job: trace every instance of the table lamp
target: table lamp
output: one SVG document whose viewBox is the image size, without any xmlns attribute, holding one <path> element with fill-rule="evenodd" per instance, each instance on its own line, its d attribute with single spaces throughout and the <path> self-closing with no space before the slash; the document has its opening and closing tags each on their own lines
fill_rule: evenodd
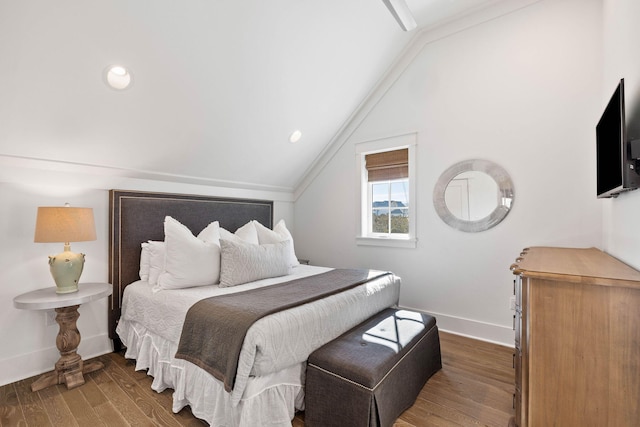
<svg viewBox="0 0 640 427">
<path fill-rule="evenodd" d="M 68 203 L 63 207 L 38 207 L 34 242 L 45 243 L 60 242 L 64 243 L 64 251 L 56 256 L 49 256 L 50 270 L 56 284 L 56 293 L 70 293 L 78 291 L 78 282 L 84 266 L 84 254 L 70 252 L 70 242 L 91 241 L 96 239 L 95 226 L 92 208 L 79 208 L 71 207 Z"/>
</svg>

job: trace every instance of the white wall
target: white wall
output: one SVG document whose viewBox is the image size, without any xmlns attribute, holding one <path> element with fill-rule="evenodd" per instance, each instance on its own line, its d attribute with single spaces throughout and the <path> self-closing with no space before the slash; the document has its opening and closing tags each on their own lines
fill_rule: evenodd
<svg viewBox="0 0 640 427">
<path fill-rule="evenodd" d="M 60 356 L 55 345 L 58 325 L 46 326 L 46 311 L 19 310 L 13 307 L 13 298 L 19 294 L 41 288 L 55 285 L 49 271 L 47 256 L 62 252 L 62 244 L 49 244 L 33 243 L 37 207 L 63 205 L 66 201 L 75 207 L 93 207 L 97 234 L 97 241 L 72 243 L 72 250 L 87 254 L 81 282 L 106 282 L 108 278 L 108 190 L 112 188 L 134 190 L 170 192 L 274 200 L 274 220 L 283 219 L 293 227 L 293 205 L 290 194 L 278 194 L 249 190 L 209 187 L 168 182 L 134 179 L 97 168 L 75 168 L 54 163 L 28 162 L 0 157 L 0 234 L 3 238 L 0 261 L 0 340 L 3 344 L 0 349 L 0 385 L 9 383 L 51 370 Z M 77 325 L 81 335 L 81 341 L 78 352 L 85 359 L 112 351 L 112 345 L 108 337 L 107 312 L 107 298 L 80 306 Z"/>
<path fill-rule="evenodd" d="M 314 264 L 348 267 L 356 266 L 392 270 L 403 278 L 400 305 L 436 313 L 441 328 L 511 345 L 513 338 L 508 300 L 513 288 L 509 267 L 524 246 L 602 246 L 601 207 L 595 196 L 595 149 L 594 130 L 601 104 L 601 12 L 599 0 L 545 0 L 520 10 L 427 44 L 354 133 L 295 203 L 296 230 L 296 252 Z M 356 247 L 357 190 L 354 143 L 408 132 L 417 132 L 417 225 L 418 249 L 408 249 Z M 489 231 L 472 234 L 455 231 L 440 220 L 432 206 L 432 192 L 439 175 L 451 164 L 471 158 L 484 158 L 502 165 L 510 174 L 515 186 L 515 207 L 503 222 Z"/>
<path fill-rule="evenodd" d="M 640 63 L 638 25 L 640 17 L 640 2 L 636 0 L 603 0 L 604 29 L 604 54 L 605 60 L 603 86 L 600 105 L 603 109 L 620 78 L 625 78 L 626 115 L 634 131 L 630 137 L 640 138 L 638 131 L 640 127 Z M 640 270 L 640 223 L 638 214 L 640 210 L 640 189 L 626 194 L 621 194 L 618 198 L 602 201 L 604 212 L 604 249 L 614 256 Z"/>
</svg>

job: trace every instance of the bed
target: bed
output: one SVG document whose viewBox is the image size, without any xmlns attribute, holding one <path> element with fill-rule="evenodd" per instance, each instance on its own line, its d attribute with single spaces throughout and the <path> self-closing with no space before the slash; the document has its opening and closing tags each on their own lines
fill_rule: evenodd
<svg viewBox="0 0 640 427">
<path fill-rule="evenodd" d="M 224 271 L 219 284 L 165 289 L 152 286 L 146 276 L 141 279 L 141 244 L 151 241 L 162 241 L 165 237 L 167 216 L 185 226 L 195 235 L 204 233 L 214 221 L 222 228 L 236 234 L 254 220 L 275 231 L 281 224 L 273 225 L 273 202 L 269 201 L 110 190 L 110 281 L 113 285 L 109 314 L 109 333 L 114 342 L 114 350 L 126 348 L 125 357 L 136 360 L 136 369 L 145 370 L 154 378 L 152 388 L 159 392 L 169 388 L 174 390 L 172 411 L 177 412 L 189 404 L 194 415 L 214 426 L 290 426 L 296 410 L 304 410 L 304 382 L 306 359 L 311 352 L 384 309 L 396 305 L 399 297 L 400 278 L 386 272 L 365 271 L 366 279 L 341 291 L 261 317 L 249 327 L 241 343 L 232 386 L 201 365 L 181 356 L 184 341 L 183 330 L 188 322 L 190 309 L 214 296 L 213 300 L 223 300 L 260 292 L 327 277 L 335 277 L 336 269 L 298 264 L 284 276 L 263 278 L 234 286 L 223 287 Z M 223 247 L 221 266 L 225 265 L 228 254 Z M 278 244 L 255 246 L 263 247 L 286 246 Z M 207 338 L 206 343 L 215 342 L 215 338 Z M 218 243 L 228 245 L 226 238 Z"/>
</svg>

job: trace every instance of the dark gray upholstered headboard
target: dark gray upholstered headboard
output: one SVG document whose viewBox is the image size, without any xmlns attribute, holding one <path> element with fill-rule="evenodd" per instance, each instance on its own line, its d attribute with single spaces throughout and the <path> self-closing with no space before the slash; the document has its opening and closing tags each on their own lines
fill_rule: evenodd
<svg viewBox="0 0 640 427">
<path fill-rule="evenodd" d="M 127 285 L 139 279 L 139 270 L 141 243 L 150 240 L 164 240 L 164 219 L 168 214 L 189 228 L 196 235 L 212 221 L 219 221 L 220 226 L 232 232 L 254 218 L 271 229 L 273 225 L 273 201 L 237 199 L 190 195 L 110 190 L 110 210 L 109 281 L 113 286 L 113 292 L 110 298 L 109 311 L 109 337 L 114 340 L 114 347 L 117 351 L 121 345 L 115 331 L 121 308 L 122 294 Z"/>
</svg>

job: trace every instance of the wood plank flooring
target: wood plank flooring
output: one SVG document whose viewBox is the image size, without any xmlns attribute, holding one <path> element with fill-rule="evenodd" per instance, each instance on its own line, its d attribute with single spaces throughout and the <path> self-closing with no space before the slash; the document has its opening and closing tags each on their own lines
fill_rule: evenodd
<svg viewBox="0 0 640 427">
<path fill-rule="evenodd" d="M 27 427 L 54 426 L 204 426 L 208 425 L 193 416 L 187 407 L 177 414 L 172 414 L 172 389 L 158 394 L 149 388 L 153 379 L 144 372 L 135 372 L 133 361 L 128 361 L 118 354 L 109 354 L 96 358 L 105 364 L 105 369 L 85 375 L 86 383 L 82 386 L 68 391 L 64 385 L 53 386 L 35 393 L 31 392 L 30 385 L 37 377 L 27 379 L 0 387 L 0 426 L 23 426 Z M 443 368 L 430 379 L 421 392 L 415 404 L 401 415 L 393 427 L 460 426 L 485 426 L 506 427 L 509 419 L 514 413 L 513 408 L 514 372 L 512 368 L 512 349 L 463 337 L 440 332 Z M 304 427 L 304 413 L 299 413 L 292 422 L 294 427 Z"/>
</svg>

